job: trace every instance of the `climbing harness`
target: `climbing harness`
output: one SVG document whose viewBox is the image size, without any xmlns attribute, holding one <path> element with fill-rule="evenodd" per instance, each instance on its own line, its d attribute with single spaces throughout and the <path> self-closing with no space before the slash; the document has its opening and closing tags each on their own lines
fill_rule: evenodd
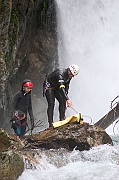
<svg viewBox="0 0 119 180">
<path fill-rule="evenodd" d="M 21 120 L 24 120 L 26 118 L 26 114 L 19 110 L 17 111 L 15 111 L 13 116 L 15 116 L 9 121 L 12 122 L 11 128 L 16 129 L 22 126 L 24 126 L 24 123 L 26 123 Z"/>
</svg>

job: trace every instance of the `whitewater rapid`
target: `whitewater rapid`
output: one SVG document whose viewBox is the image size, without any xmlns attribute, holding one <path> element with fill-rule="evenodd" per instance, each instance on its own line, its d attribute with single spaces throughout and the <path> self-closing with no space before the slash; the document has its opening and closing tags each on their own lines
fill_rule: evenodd
<svg viewBox="0 0 119 180">
<path fill-rule="evenodd" d="M 112 136 L 113 142 L 114 142 L 114 146 L 107 145 L 103 145 L 96 147 L 93 148 L 89 151 L 85 151 L 81 152 L 75 149 L 71 152 L 67 152 L 65 149 L 53 150 L 41 151 L 43 150 L 35 150 L 36 153 L 37 151 L 37 156 L 35 157 L 38 162 L 37 165 L 35 164 L 31 166 L 26 166 L 25 164 L 25 169 L 23 173 L 18 179 L 19 180 L 27 180 L 25 179 L 34 180 L 86 180 L 110 180 L 114 179 L 115 180 L 119 180 L 119 164 L 118 166 L 119 158 L 119 136 Z"/>
</svg>

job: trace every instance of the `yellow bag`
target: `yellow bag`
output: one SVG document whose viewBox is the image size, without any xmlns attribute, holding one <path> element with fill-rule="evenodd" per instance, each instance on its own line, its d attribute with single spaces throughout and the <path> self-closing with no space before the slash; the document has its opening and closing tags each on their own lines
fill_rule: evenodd
<svg viewBox="0 0 119 180">
<path fill-rule="evenodd" d="M 83 120 L 80 113 L 77 114 L 69 117 L 64 120 L 52 123 L 54 128 L 64 125 L 71 122 L 79 122 L 79 124 L 83 124 Z"/>
</svg>

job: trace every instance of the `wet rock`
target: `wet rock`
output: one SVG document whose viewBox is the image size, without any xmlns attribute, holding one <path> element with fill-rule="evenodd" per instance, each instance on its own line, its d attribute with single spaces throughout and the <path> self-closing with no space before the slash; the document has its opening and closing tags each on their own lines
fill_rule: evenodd
<svg viewBox="0 0 119 180">
<path fill-rule="evenodd" d="M 52 149 L 50 148 L 56 149 L 61 148 L 65 148 L 68 150 L 73 150 L 74 148 L 77 150 L 83 151 L 84 150 L 88 150 L 92 147 L 104 144 L 111 144 L 112 146 L 112 140 L 108 134 L 107 135 L 106 131 L 101 128 L 97 126 L 85 124 L 82 125 L 78 124 L 68 124 L 51 130 L 47 130 L 39 133 L 33 134 L 32 137 L 28 137 L 26 141 L 26 146 L 23 148 L 37 148 Z"/>
<path fill-rule="evenodd" d="M 0 129 L 0 152 L 6 151 L 10 149 L 21 149 L 23 147 L 22 143 L 19 139 L 18 140 L 16 136 L 11 133 L 10 133 L 5 130 L 1 128 Z"/>
<path fill-rule="evenodd" d="M 16 180 L 22 173 L 24 169 L 24 167 L 23 158 L 21 157 L 12 150 L 8 151 L 5 152 L 1 153 L 0 154 L 0 179 L 3 180 Z"/>
<path fill-rule="evenodd" d="M 0 129 L 0 180 L 14 180 L 18 178 L 22 173 L 24 169 L 24 165 L 23 158 L 18 152 L 17 150 L 22 147 L 22 146 L 19 140 L 17 140 L 16 136 L 13 135 L 2 129 Z"/>
</svg>

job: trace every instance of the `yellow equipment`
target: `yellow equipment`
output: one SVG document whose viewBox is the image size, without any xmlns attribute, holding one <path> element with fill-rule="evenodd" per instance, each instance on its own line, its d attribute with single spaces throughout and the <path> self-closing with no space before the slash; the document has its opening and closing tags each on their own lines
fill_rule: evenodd
<svg viewBox="0 0 119 180">
<path fill-rule="evenodd" d="M 52 123 L 52 124 L 54 128 L 64 125 L 68 123 L 77 122 L 79 122 L 79 124 L 83 124 L 83 118 L 82 118 L 80 113 L 77 114 L 69 117 L 68 117 L 64 120 Z"/>
</svg>

